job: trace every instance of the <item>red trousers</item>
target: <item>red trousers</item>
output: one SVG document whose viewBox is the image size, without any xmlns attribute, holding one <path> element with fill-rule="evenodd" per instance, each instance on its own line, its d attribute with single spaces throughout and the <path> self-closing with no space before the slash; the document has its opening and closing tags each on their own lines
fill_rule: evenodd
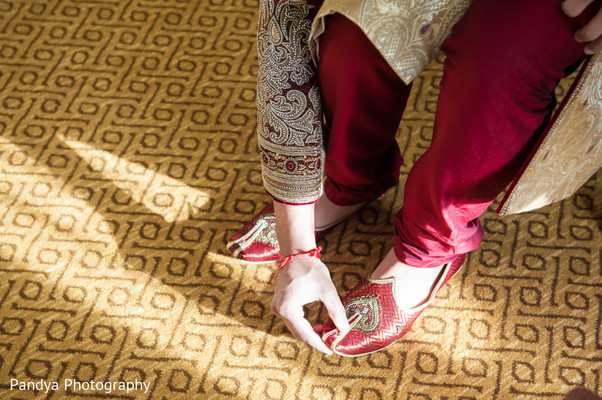
<svg viewBox="0 0 602 400">
<path fill-rule="evenodd" d="M 477 249 L 484 235 L 478 218 L 516 175 L 549 120 L 555 104 L 554 90 L 559 80 L 572 72 L 584 58 L 583 45 L 574 40 L 573 33 L 593 16 L 600 3 L 595 1 L 579 18 L 571 19 L 561 12 L 560 0 L 475 0 L 453 29 L 452 36 L 443 43 L 442 50 L 446 56 L 431 145 L 411 170 L 405 185 L 404 205 L 395 218 L 395 253 L 402 262 L 415 267 L 434 267 L 452 260 L 457 255 Z M 325 169 L 326 175 L 325 194 L 336 204 L 345 205 L 374 200 L 397 183 L 402 159 L 395 137 L 410 91 L 410 85 L 404 84 L 358 27 L 340 14 L 328 17 L 326 31 L 320 38 L 319 78 L 328 133 Z"/>
</svg>

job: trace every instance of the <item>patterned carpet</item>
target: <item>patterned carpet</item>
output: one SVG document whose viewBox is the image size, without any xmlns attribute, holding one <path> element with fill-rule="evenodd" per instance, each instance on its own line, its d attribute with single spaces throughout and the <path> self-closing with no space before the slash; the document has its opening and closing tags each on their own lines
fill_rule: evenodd
<svg viewBox="0 0 602 400">
<path fill-rule="evenodd" d="M 255 122 L 255 37 L 257 2 L 244 0 L 5 0 L 0 2 L 0 371 L 0 399 L 289 399 L 376 400 L 559 399 L 576 385 L 602 392 L 602 176 L 593 177 L 573 198 L 530 214 L 500 218 L 490 211 L 481 219 L 487 232 L 482 247 L 470 255 L 463 271 L 445 287 L 405 340 L 380 353 L 355 359 L 322 356 L 288 335 L 285 325 L 269 311 L 275 265 L 244 265 L 226 256 L 225 241 L 268 200 L 261 186 Z M 359 213 L 326 236 L 324 258 L 342 295 L 369 273 L 391 244 L 392 216 L 402 200 L 402 187 Z M 418 78 L 398 138 L 405 157 L 403 176 L 429 144 L 442 60 L 437 60 Z M 307 313 L 314 322 L 326 318 L 325 309 L 313 305 Z"/>
</svg>

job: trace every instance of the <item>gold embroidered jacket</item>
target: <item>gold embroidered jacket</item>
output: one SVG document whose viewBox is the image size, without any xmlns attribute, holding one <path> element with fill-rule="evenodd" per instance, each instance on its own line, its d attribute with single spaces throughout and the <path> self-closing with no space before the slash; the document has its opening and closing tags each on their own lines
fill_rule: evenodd
<svg viewBox="0 0 602 400">
<path fill-rule="evenodd" d="M 258 82 L 258 125 L 263 177 L 266 190 L 279 200 L 292 204 L 302 204 L 314 201 L 321 196 L 323 168 L 322 131 L 318 86 L 315 74 L 318 50 L 320 34 L 324 31 L 324 20 L 327 15 L 338 12 L 355 22 L 378 49 L 404 82 L 410 83 L 438 52 L 441 44 L 471 2 L 467 0 L 325 0 L 319 11 L 303 0 L 261 0 L 258 36 L 259 77 Z M 545 133 L 540 140 L 519 175 L 511 185 L 498 211 L 502 215 L 535 209 L 570 196 L 594 173 L 602 166 L 602 54 L 598 54 L 587 61 Z"/>
</svg>

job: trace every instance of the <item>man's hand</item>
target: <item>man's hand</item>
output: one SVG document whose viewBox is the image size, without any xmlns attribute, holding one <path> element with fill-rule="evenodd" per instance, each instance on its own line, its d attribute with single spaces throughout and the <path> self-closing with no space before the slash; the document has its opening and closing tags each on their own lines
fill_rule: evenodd
<svg viewBox="0 0 602 400">
<path fill-rule="evenodd" d="M 586 44 L 584 50 L 585 54 L 593 54 L 602 51 L 602 5 L 600 9 L 597 13 L 589 22 L 575 33 L 575 39 Z M 594 0 L 565 0 L 561 6 L 565 14 L 572 18 L 579 16 Z"/>
<path fill-rule="evenodd" d="M 293 335 L 323 353 L 330 355 L 332 351 L 327 347 L 304 316 L 303 306 L 316 301 L 321 301 L 325 306 L 329 315 L 339 330 L 344 333 L 348 332 L 349 326 L 345 311 L 330 277 L 327 267 L 317 258 L 306 255 L 301 255 L 292 259 L 281 271 L 278 276 L 274 295 L 271 305 L 272 312 L 282 318 Z"/>
<path fill-rule="evenodd" d="M 278 275 L 274 296 L 271 305 L 271 311 L 282 318 L 293 335 L 323 353 L 332 354 L 304 316 L 303 306 L 316 301 L 321 301 L 325 306 L 336 327 L 343 333 L 349 332 L 349 326 L 345 311 L 330 277 L 327 267 L 317 258 L 306 254 L 294 257 L 283 267 Z M 279 202 L 275 202 L 276 231 L 281 254 L 285 256 L 302 253 L 316 247 L 314 229 L 314 205 L 287 205 Z"/>
</svg>

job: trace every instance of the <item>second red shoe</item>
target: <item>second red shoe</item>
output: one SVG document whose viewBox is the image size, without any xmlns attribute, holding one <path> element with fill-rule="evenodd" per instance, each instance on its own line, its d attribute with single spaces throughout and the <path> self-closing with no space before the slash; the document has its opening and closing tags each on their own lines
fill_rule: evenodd
<svg viewBox="0 0 602 400">
<path fill-rule="evenodd" d="M 406 309 L 399 308 L 395 296 L 395 278 L 379 279 L 365 279 L 356 286 L 344 297 L 343 302 L 351 328 L 347 335 L 341 335 L 330 319 L 324 327 L 322 340 L 337 354 L 351 357 L 369 354 L 383 349 L 391 345 L 407 333 L 423 310 L 432 302 L 440 288 L 459 271 L 464 261 L 465 255 L 460 255 L 452 262 L 445 265 L 428 298 L 418 306 Z"/>
</svg>

